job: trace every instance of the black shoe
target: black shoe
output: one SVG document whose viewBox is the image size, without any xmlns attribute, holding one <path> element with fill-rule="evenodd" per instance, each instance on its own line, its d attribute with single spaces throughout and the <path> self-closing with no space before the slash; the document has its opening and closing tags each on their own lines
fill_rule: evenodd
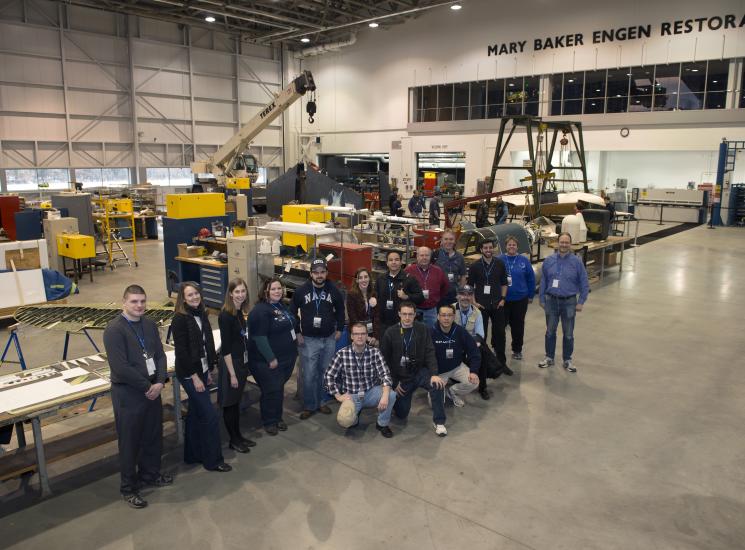
<svg viewBox="0 0 745 550">
<path fill-rule="evenodd" d="M 278 427 L 279 431 L 287 431 L 288 427 L 288 426 L 284 421 L 280 420 L 277 424 L 277 429 Z"/>
<path fill-rule="evenodd" d="M 326 405 L 323 405 L 319 407 L 318 411 L 322 413 L 323 414 L 331 414 L 332 412 L 331 408 Z"/>
<path fill-rule="evenodd" d="M 240 439 L 243 444 L 248 447 L 254 447 L 258 444 L 255 441 L 241 437 Z"/>
<path fill-rule="evenodd" d="M 491 396 L 486 388 L 479 390 L 479 393 L 480 395 L 483 400 L 489 400 Z"/>
<path fill-rule="evenodd" d="M 241 442 L 230 442 L 229 444 L 229 448 L 239 453 L 246 453 L 250 452 L 249 446 L 244 443 L 245 442 L 239 441 Z"/>
<path fill-rule="evenodd" d="M 503 367 L 502 372 L 507 375 L 511 377 L 514 373 L 515 372 L 511 369 L 505 364 Z"/>
<path fill-rule="evenodd" d="M 299 417 L 301 420 L 305 420 L 311 417 L 314 413 L 314 411 L 307 410 L 303 410 L 300 414 Z"/>
<path fill-rule="evenodd" d="M 129 506 L 136 509 L 140 509 L 144 508 L 148 506 L 148 502 L 141 497 L 138 493 L 133 493 L 131 494 L 123 494 L 122 497 Z"/>
<path fill-rule="evenodd" d="M 264 428 L 267 434 L 271 436 L 275 436 L 278 435 L 279 430 L 277 425 L 269 425 Z"/>
<path fill-rule="evenodd" d="M 378 431 L 380 431 L 382 436 L 386 438 L 390 438 L 394 435 L 392 431 L 389 426 L 381 426 L 376 423 L 376 427 Z"/>
<path fill-rule="evenodd" d="M 167 486 L 173 484 L 174 479 L 172 475 L 166 474 L 160 474 L 155 478 L 151 480 L 142 480 L 145 485 L 156 487 L 162 487 Z"/>
<path fill-rule="evenodd" d="M 214 468 L 209 471 L 221 472 L 223 473 L 232 471 L 232 467 L 229 464 L 225 463 L 220 463 Z"/>
</svg>

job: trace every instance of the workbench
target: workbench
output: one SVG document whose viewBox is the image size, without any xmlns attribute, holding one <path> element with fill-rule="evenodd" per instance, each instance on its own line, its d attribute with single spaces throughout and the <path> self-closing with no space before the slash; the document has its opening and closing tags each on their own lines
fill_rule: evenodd
<svg viewBox="0 0 745 550">
<path fill-rule="evenodd" d="M 206 306 L 221 310 L 223 306 L 228 283 L 228 264 L 206 257 L 194 257 L 176 256 L 179 268 L 179 277 L 182 282 L 191 281 L 200 285 L 202 292 L 202 298 Z"/>
</svg>

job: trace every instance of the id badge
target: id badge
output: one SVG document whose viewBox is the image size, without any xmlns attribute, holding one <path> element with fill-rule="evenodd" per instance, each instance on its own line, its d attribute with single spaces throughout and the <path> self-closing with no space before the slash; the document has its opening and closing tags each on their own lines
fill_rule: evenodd
<svg viewBox="0 0 745 550">
<path fill-rule="evenodd" d="M 247 351 L 244 351 L 243 356 L 243 360 L 244 364 L 247 364 L 249 360 L 249 356 Z"/>
<path fill-rule="evenodd" d="M 393 300 L 387 300 L 386 303 L 386 309 L 391 310 L 393 309 L 393 304 L 394 304 Z"/>
<path fill-rule="evenodd" d="M 483 294 L 486 295 L 490 295 L 491 288 L 490 285 L 485 285 L 483 288 Z"/>
<path fill-rule="evenodd" d="M 408 357 L 404 356 L 402 356 L 400 361 L 400 365 L 402 366 L 406 366 L 408 363 Z"/>
<path fill-rule="evenodd" d="M 553 279 L 552 284 L 552 288 L 559 288 L 559 280 L 557 279 Z"/>
<path fill-rule="evenodd" d="M 371 334 L 373 331 L 373 323 L 371 322 L 367 322 L 366 325 L 367 330 L 368 334 Z"/>
<path fill-rule="evenodd" d="M 424 300 L 429 299 L 429 289 L 424 289 L 423 292 Z"/>
<path fill-rule="evenodd" d="M 454 356 L 454 350 L 450 348 L 446 349 L 446 358 L 448 359 L 452 359 Z"/>
<path fill-rule="evenodd" d="M 313 320 L 313 327 L 317 329 L 321 327 L 321 321 L 322 321 L 320 317 L 314 317 Z"/>
<path fill-rule="evenodd" d="M 156 371 L 156 365 L 153 357 L 145 356 L 147 371 L 149 376 L 151 376 L 155 375 Z"/>
<path fill-rule="evenodd" d="M 450 282 L 454 282 L 455 277 L 453 273 L 448 273 L 447 275 L 449 283 Z"/>
<path fill-rule="evenodd" d="M 296 339 L 296 334 L 293 327 L 290 332 L 293 341 L 297 340 Z"/>
<path fill-rule="evenodd" d="M 512 284 L 512 278 L 511 276 L 507 276 L 507 280 L 508 286 L 511 286 Z"/>
</svg>

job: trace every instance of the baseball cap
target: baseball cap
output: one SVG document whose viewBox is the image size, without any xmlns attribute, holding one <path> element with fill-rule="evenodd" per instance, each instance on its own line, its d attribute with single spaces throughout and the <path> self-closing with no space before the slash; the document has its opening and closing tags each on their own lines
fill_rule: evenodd
<svg viewBox="0 0 745 550">
<path fill-rule="evenodd" d="M 474 290 L 472 286 L 467 284 L 466 285 L 462 285 L 457 288 L 457 293 L 460 294 L 474 294 Z"/>
<path fill-rule="evenodd" d="M 357 421 L 357 415 L 355 405 L 353 401 L 346 398 L 340 405 L 337 415 L 337 421 L 340 426 L 344 428 L 351 428 Z"/>
<path fill-rule="evenodd" d="M 327 269 L 327 264 L 325 260 L 321 258 L 317 258 L 311 262 L 311 271 L 313 271 L 320 268 L 321 269 Z"/>
</svg>

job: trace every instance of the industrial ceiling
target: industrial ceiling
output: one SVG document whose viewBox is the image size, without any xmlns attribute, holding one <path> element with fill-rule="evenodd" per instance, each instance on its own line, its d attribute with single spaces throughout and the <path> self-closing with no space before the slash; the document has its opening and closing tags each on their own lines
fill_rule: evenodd
<svg viewBox="0 0 745 550">
<path fill-rule="evenodd" d="M 432 9 L 458 9 L 461 2 L 437 0 L 198 0 L 58 0 L 66 4 L 82 6 L 218 30 L 240 37 L 244 40 L 261 44 L 276 44 L 282 42 L 292 49 L 298 49 L 326 44 L 349 38 L 359 30 L 377 25 L 381 28 L 402 23 Z"/>
</svg>

